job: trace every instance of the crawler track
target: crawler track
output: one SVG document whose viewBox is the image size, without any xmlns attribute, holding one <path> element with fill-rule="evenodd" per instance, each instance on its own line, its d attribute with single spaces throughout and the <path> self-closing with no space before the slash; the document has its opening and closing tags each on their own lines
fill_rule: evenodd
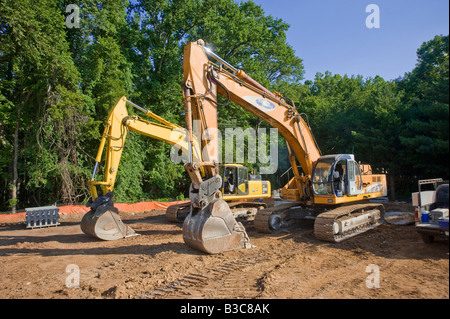
<svg viewBox="0 0 450 319">
<path fill-rule="evenodd" d="M 384 218 L 384 206 L 381 204 L 368 204 L 359 204 L 339 207 L 329 211 L 320 214 L 315 218 L 314 229 L 314 234 L 317 239 L 330 242 L 339 242 L 357 235 L 379 226 Z M 255 229 L 259 232 L 264 233 L 271 233 L 284 227 L 287 223 L 289 209 L 300 205 L 300 203 L 288 203 L 285 204 L 260 210 L 256 215 L 254 222 Z M 344 231 L 338 233 L 335 229 L 343 224 Z M 362 222 L 356 222 L 356 219 L 362 220 Z"/>
<path fill-rule="evenodd" d="M 166 217 L 170 222 L 181 223 L 182 223 L 189 213 L 190 211 L 190 203 L 182 203 L 184 204 L 173 205 L 169 206 L 166 211 Z"/>
<path fill-rule="evenodd" d="M 380 220 L 384 220 L 384 206 L 380 204 L 360 204 L 356 205 L 344 206 L 319 214 L 316 218 L 314 225 L 314 236 L 319 239 L 330 242 L 340 242 L 346 239 L 350 238 L 374 228 L 380 225 Z M 369 220 L 365 223 L 357 225 L 348 229 L 342 233 L 337 233 L 333 230 L 337 221 L 345 222 L 357 217 L 373 212 L 379 211 L 380 219 L 378 220 Z"/>
<path fill-rule="evenodd" d="M 258 211 L 255 217 L 254 222 L 254 226 L 257 231 L 261 233 L 272 233 L 274 230 L 273 224 L 270 220 L 272 215 L 276 214 L 281 216 L 289 210 L 289 208 L 301 205 L 301 203 L 297 202 L 288 203 L 277 206 L 271 207 Z M 283 220 L 283 217 L 280 218 Z"/>
</svg>

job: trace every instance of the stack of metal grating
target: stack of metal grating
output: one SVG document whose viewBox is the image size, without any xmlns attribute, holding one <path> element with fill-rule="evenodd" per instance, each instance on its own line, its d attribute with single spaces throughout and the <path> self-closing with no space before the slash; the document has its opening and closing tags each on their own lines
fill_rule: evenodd
<svg viewBox="0 0 450 319">
<path fill-rule="evenodd" d="M 26 228 L 39 228 L 43 227 L 56 226 L 60 224 L 58 220 L 60 219 L 59 213 L 59 209 L 55 206 L 43 206 L 45 207 L 40 207 L 26 208 Z"/>
</svg>

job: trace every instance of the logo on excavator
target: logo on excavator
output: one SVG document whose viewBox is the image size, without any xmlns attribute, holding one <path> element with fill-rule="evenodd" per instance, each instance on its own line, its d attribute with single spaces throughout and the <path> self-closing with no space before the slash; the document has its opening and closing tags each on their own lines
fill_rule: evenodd
<svg viewBox="0 0 450 319">
<path fill-rule="evenodd" d="M 274 103 L 269 100 L 266 99 L 253 96 L 244 96 L 244 99 L 251 104 L 261 110 L 267 112 L 274 110 L 276 106 L 275 105 Z"/>
</svg>

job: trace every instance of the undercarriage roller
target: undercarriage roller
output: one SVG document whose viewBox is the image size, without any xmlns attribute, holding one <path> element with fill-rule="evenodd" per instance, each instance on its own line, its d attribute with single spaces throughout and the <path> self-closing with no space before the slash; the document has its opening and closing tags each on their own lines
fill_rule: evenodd
<svg viewBox="0 0 450 319">
<path fill-rule="evenodd" d="M 92 210 L 84 215 L 81 222 L 81 228 L 84 233 L 90 236 L 105 240 L 114 240 L 137 235 L 133 229 L 123 223 L 119 215 L 118 210 L 114 207 L 105 207 L 100 206 L 96 210 Z"/>
<path fill-rule="evenodd" d="M 243 225 L 236 221 L 227 203 L 223 199 L 219 199 L 202 209 L 191 208 L 191 212 L 185 220 L 183 226 L 183 239 L 187 245 L 198 250 L 211 254 L 216 254 L 231 250 L 251 247 L 248 236 Z"/>
</svg>

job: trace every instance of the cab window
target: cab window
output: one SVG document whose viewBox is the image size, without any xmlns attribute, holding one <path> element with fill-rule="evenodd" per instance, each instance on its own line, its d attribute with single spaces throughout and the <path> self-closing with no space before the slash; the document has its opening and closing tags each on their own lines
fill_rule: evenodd
<svg viewBox="0 0 450 319">
<path fill-rule="evenodd" d="M 314 173 L 312 178 L 312 182 L 313 190 L 315 195 L 333 195 L 333 191 L 331 186 L 332 176 L 332 169 L 334 161 L 334 157 L 330 159 L 323 159 L 318 162 L 315 168 Z"/>
</svg>

